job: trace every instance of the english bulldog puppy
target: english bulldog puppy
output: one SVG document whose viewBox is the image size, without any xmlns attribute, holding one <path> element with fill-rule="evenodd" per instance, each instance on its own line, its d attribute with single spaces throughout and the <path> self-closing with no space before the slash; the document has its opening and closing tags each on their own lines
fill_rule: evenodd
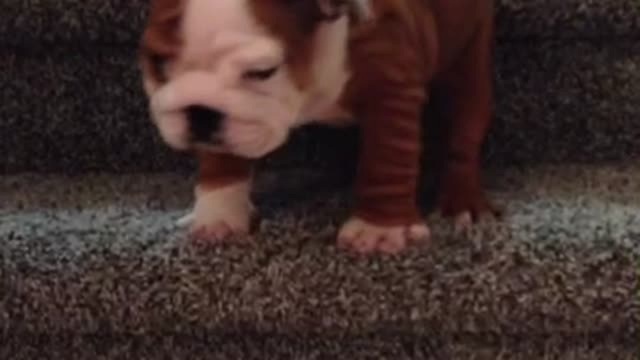
<svg viewBox="0 0 640 360">
<path fill-rule="evenodd" d="M 151 116 L 165 142 L 174 149 L 196 153 L 200 167 L 195 194 L 196 202 L 190 221 L 193 236 L 218 243 L 248 231 L 252 207 L 250 199 L 253 163 L 283 145 L 292 129 L 314 122 L 335 125 L 354 120 L 360 128 L 361 139 L 352 213 L 339 230 L 338 244 L 361 253 L 397 253 L 412 243 L 428 238 L 429 231 L 416 203 L 422 150 L 423 110 L 437 93 L 447 127 L 445 161 L 438 205 L 443 214 L 469 226 L 482 215 L 495 212 L 485 195 L 480 178 L 480 150 L 493 115 L 492 58 L 494 29 L 493 0 L 151 0 L 150 12 L 141 43 L 140 60 Z"/>
</svg>

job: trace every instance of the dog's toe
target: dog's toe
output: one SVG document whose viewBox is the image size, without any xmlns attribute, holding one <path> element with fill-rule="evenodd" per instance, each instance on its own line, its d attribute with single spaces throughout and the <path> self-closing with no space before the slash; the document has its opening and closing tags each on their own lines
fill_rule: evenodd
<svg viewBox="0 0 640 360">
<path fill-rule="evenodd" d="M 354 218 L 347 221 L 342 227 L 338 236 L 338 243 L 341 248 L 351 250 L 361 254 L 368 254 L 376 252 L 387 254 L 397 254 L 402 252 L 411 244 L 427 240 L 431 234 L 426 224 L 415 224 L 408 226 L 382 226 L 373 224 L 358 218 Z"/>
</svg>

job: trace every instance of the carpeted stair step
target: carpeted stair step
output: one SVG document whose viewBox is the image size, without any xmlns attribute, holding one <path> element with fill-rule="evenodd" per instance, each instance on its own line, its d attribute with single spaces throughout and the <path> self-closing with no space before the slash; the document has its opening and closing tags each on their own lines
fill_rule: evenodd
<svg viewBox="0 0 640 360">
<path fill-rule="evenodd" d="M 78 173 L 88 171 L 130 172 L 135 171 L 170 171 L 192 167 L 190 162 L 165 147 L 159 140 L 149 121 L 135 57 L 135 47 L 142 24 L 146 1 L 0 1 L 0 60 L 0 135 L 0 173 L 14 173 L 26 171 Z M 576 162 L 617 161 L 640 156 L 640 128 L 636 126 L 640 113 L 640 57 L 638 8 L 633 0 L 589 1 L 504 1 L 498 7 L 499 38 L 497 54 L 497 119 L 487 150 L 487 160 L 494 165 L 571 161 Z M 332 162 L 333 155 L 351 151 L 355 141 L 354 134 L 313 129 L 297 132 L 288 146 L 272 155 L 266 163 L 273 167 L 317 166 Z"/>
<path fill-rule="evenodd" d="M 640 166 L 614 165 L 539 166 L 523 170 L 497 170 L 488 175 L 492 196 L 507 208 L 505 221 L 483 224 L 468 234 L 452 235 L 450 224 L 434 215 L 429 216 L 434 234 L 430 247 L 418 247 L 398 257 L 357 258 L 337 249 L 333 242 L 337 224 L 345 217 L 347 206 L 343 189 L 312 172 L 261 173 L 255 198 L 263 217 L 258 233 L 246 245 L 211 248 L 195 248 L 184 242 L 184 232 L 173 223 L 188 210 L 192 196 L 190 178 L 176 174 L 155 175 L 7 176 L 0 179 L 0 193 L 5 197 L 0 204 L 0 333 L 6 344 L 59 336 L 104 337 L 128 347 L 136 336 L 233 337 L 255 341 L 279 339 L 293 351 L 314 351 L 309 339 L 331 346 L 353 346 L 340 341 L 378 337 L 385 340 L 379 346 L 395 350 L 394 339 L 402 339 L 407 347 L 431 338 L 437 346 L 487 347 L 494 350 L 520 342 L 541 343 L 563 340 L 577 345 L 571 352 L 586 346 L 629 354 L 631 344 L 640 334 L 640 306 L 638 270 L 640 254 Z"/>
</svg>

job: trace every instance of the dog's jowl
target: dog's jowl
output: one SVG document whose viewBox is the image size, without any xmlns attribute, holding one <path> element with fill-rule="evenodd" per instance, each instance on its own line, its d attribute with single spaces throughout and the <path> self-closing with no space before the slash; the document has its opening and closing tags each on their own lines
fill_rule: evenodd
<svg viewBox="0 0 640 360">
<path fill-rule="evenodd" d="M 140 59 L 152 117 L 164 141 L 174 149 L 194 152 L 200 164 L 195 207 L 191 219 L 192 234 L 200 239 L 218 242 L 248 231 L 252 208 L 249 197 L 253 162 L 283 145 L 292 129 L 313 122 L 340 126 L 346 120 L 360 125 L 361 139 L 353 211 L 338 233 L 338 244 L 359 252 L 398 252 L 430 235 L 416 202 L 422 149 L 423 107 L 437 106 L 446 126 L 443 174 L 439 202 L 443 214 L 469 226 L 482 215 L 494 213 L 480 182 L 480 150 L 492 117 L 493 1 L 485 0 L 153 0 L 141 44 Z"/>
</svg>

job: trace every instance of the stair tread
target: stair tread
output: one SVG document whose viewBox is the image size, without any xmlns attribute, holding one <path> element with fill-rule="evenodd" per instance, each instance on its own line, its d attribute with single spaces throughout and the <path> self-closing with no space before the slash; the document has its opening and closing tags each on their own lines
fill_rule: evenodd
<svg viewBox="0 0 640 360">
<path fill-rule="evenodd" d="M 136 45 L 144 22 L 149 0 L 87 0 L 83 1 L 67 0 L 28 1 L 2 0 L 0 4 L 0 44 L 16 46 L 38 43 L 98 43 Z M 578 0 L 498 0 L 498 36 L 508 38 L 545 38 L 550 37 L 560 39 L 589 38 L 640 37 L 640 7 L 635 0 L 602 0 L 598 1 Z"/>
<path fill-rule="evenodd" d="M 173 223 L 188 210 L 191 199 L 190 178 L 176 174 L 53 176 L 30 174 L 0 177 L 0 194 L 6 195 L 0 205 L 0 252 L 0 333 L 152 333 L 202 331 L 223 333 L 249 331 L 294 334 L 365 334 L 375 332 L 393 332 L 427 336 L 429 332 L 523 334 L 604 332 L 611 336 L 637 336 L 640 319 L 636 265 L 640 259 L 640 182 L 640 166 L 615 164 L 546 166 L 491 171 L 488 177 L 493 196 L 508 208 L 506 222 L 482 225 L 469 237 L 452 236 L 448 223 L 431 215 L 434 238 L 430 247 L 418 247 L 397 258 L 357 259 L 334 247 L 335 225 L 347 214 L 343 190 L 322 185 L 322 177 L 313 173 L 261 174 L 255 200 L 264 218 L 252 245 L 195 250 L 182 242 L 185 233 Z M 288 183 L 276 179 L 294 179 Z"/>
</svg>

